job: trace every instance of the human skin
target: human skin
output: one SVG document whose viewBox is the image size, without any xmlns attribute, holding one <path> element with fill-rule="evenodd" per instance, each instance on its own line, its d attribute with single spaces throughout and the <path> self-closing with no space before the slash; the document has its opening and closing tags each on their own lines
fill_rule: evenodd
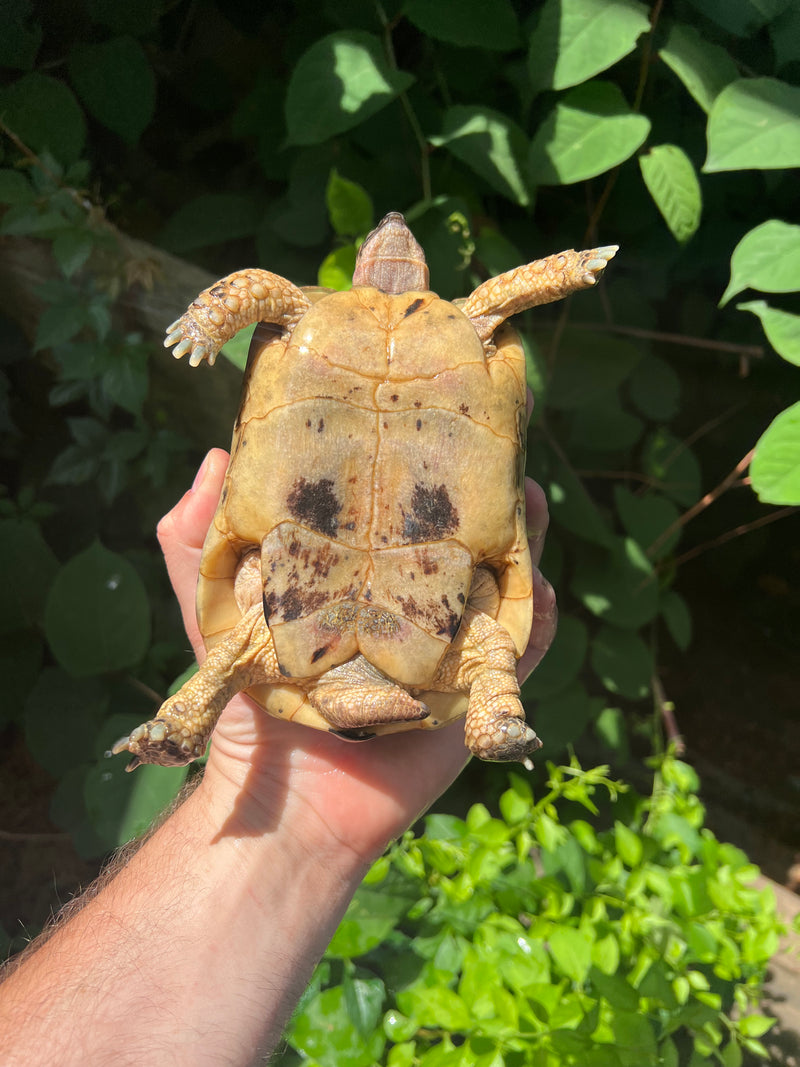
<svg viewBox="0 0 800 1067">
<path fill-rule="evenodd" d="M 3 1067 L 82 1064 L 241 1065 L 260 1062 L 275 1046 L 295 1004 L 368 867 L 451 783 L 469 759 L 460 722 L 436 731 L 412 731 L 354 744 L 267 716 L 244 695 L 230 702 L 217 724 L 204 775 L 196 789 L 94 895 L 11 972 L 0 989 L 0 1045 Z M 213 449 L 199 471 L 193 487 L 159 525 L 159 539 L 193 647 L 202 661 L 203 648 L 194 615 L 194 596 L 203 538 L 215 511 L 227 462 L 227 453 Z M 534 622 L 530 645 L 519 663 L 524 678 L 544 655 L 555 631 L 555 602 L 551 588 L 534 567 Z M 540 558 L 548 519 L 542 490 L 528 482 L 526 496 L 534 565 Z"/>
</svg>

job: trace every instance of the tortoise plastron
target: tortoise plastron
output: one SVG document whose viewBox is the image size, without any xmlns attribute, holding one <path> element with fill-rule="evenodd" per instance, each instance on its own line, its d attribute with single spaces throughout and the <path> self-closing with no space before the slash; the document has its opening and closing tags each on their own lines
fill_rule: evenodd
<svg viewBox="0 0 800 1067">
<path fill-rule="evenodd" d="M 263 322 L 253 336 L 223 492 L 203 549 L 197 595 L 198 621 L 209 655 L 197 673 L 147 722 L 113 748 L 133 753 L 132 767 L 141 762 L 180 765 L 202 756 L 218 716 L 232 696 L 243 689 L 270 714 L 354 740 L 412 728 L 432 729 L 464 715 L 466 747 L 483 759 L 529 761 L 541 743 L 523 717 L 515 666 L 528 641 L 532 619 L 532 571 L 526 538 L 523 477 L 526 412 L 525 361 L 520 342 L 505 320 L 518 312 L 592 286 L 617 248 L 561 252 L 486 281 L 457 307 L 430 292 L 424 254 L 400 215 L 392 212 L 361 245 L 351 291 L 304 290 L 265 270 L 238 271 L 207 289 L 169 329 L 165 344 L 194 364 L 213 362 L 220 348 L 245 324 Z"/>
</svg>

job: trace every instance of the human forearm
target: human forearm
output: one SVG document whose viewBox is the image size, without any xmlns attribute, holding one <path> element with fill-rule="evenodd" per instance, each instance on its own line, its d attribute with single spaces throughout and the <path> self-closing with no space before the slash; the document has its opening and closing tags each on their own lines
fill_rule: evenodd
<svg viewBox="0 0 800 1067">
<path fill-rule="evenodd" d="M 364 867 L 353 853 L 318 854 L 314 834 L 303 834 L 303 819 L 278 817 L 274 829 L 248 833 L 247 824 L 220 818 L 219 811 L 231 810 L 201 786 L 101 892 L 48 940 L 0 989 L 0 1041 L 5 1065 L 45 1062 L 58 1065 L 76 1063 L 249 1064 L 274 1043 L 361 876 Z"/>
</svg>

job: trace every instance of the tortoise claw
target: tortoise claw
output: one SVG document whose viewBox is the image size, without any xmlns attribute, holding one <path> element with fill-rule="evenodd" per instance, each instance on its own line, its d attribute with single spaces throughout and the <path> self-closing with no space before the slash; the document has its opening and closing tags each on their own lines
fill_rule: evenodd
<svg viewBox="0 0 800 1067">
<path fill-rule="evenodd" d="M 123 737 L 113 745 L 108 755 L 116 755 L 126 751 L 130 752 L 134 757 L 126 767 L 126 771 L 131 771 L 143 763 L 151 763 L 163 766 L 182 766 L 204 755 L 206 742 L 198 735 L 193 735 L 187 730 L 165 720 L 157 718 L 135 728 L 128 737 Z"/>
</svg>

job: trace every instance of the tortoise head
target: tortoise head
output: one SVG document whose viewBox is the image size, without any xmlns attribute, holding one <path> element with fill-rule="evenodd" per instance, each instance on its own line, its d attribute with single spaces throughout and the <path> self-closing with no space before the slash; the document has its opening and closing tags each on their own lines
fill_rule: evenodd
<svg viewBox="0 0 800 1067">
<path fill-rule="evenodd" d="M 370 286 L 390 294 L 399 294 L 410 291 L 427 291 L 429 287 L 429 273 L 423 250 L 410 231 L 402 214 L 391 211 L 365 239 L 359 250 L 353 277 L 353 286 Z"/>
</svg>

